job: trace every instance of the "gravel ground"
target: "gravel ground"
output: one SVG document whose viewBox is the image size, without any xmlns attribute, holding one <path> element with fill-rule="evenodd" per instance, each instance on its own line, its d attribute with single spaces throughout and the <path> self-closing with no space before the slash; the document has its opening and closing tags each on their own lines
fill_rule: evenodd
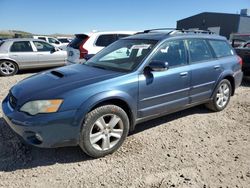
<svg viewBox="0 0 250 188">
<path fill-rule="evenodd" d="M 129 136 L 122 147 L 118 151 L 111 155 L 98 159 L 93 159 L 87 156 L 81 151 L 79 147 L 72 147 L 53 149 L 41 149 L 23 144 L 2 119 L 1 109 L 0 112 L 0 187 L 181 187 L 186 188 L 190 187 L 194 188 L 235 187 L 241 187 L 248 188 L 250 185 L 250 79 L 245 79 L 228 106 L 224 111 L 217 113 L 213 113 L 200 106 L 183 111 L 157 119 L 138 125 L 134 133 Z M 25 73 L 10 77 L 0 77 L 0 103 L 12 86 L 20 80 L 32 74 L 33 73 Z"/>
</svg>

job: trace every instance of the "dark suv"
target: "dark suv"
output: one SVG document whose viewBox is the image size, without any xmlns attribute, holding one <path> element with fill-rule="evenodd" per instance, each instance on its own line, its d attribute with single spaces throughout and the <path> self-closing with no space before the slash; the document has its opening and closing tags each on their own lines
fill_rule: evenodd
<svg viewBox="0 0 250 188">
<path fill-rule="evenodd" d="M 143 32 L 117 41 L 104 49 L 85 63 L 63 67 L 38 74 L 20 82 L 12 88 L 2 104 L 4 118 L 13 130 L 23 137 L 27 143 L 40 147 L 53 147 L 79 145 L 89 156 L 100 157 L 112 153 L 122 145 L 129 131 L 132 131 L 137 123 L 200 104 L 204 104 L 213 111 L 220 111 L 224 109 L 242 80 L 241 61 L 225 38 L 206 31 L 174 30 L 166 32 L 159 30 L 148 30 Z"/>
</svg>

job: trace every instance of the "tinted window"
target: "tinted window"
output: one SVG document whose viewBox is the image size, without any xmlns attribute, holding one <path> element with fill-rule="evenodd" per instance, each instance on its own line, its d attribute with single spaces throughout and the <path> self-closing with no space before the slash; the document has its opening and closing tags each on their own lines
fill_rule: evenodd
<svg viewBox="0 0 250 188">
<path fill-rule="evenodd" d="M 50 51 L 55 48 L 51 45 L 45 42 L 37 41 L 33 41 L 33 42 L 37 49 L 37 51 Z"/>
<path fill-rule="evenodd" d="M 189 39 L 188 41 L 187 39 L 189 49 L 190 57 L 190 61 L 192 62 L 196 62 L 208 60 L 212 59 L 213 57 L 205 40 L 199 39 Z"/>
<path fill-rule="evenodd" d="M 65 43 L 69 43 L 69 40 L 65 38 L 62 38 L 57 40 L 61 41 L 59 42 Z"/>
<path fill-rule="evenodd" d="M 75 49 L 79 49 L 79 45 L 80 46 L 85 40 L 86 42 L 89 37 L 86 35 L 76 35 L 76 37 L 70 42 L 69 46 Z"/>
<path fill-rule="evenodd" d="M 46 38 L 44 37 L 38 37 L 38 39 L 46 41 Z"/>
<path fill-rule="evenodd" d="M 164 43 L 162 47 L 160 47 L 160 48 L 153 57 L 152 60 L 162 61 L 164 62 L 168 62 L 169 66 L 170 67 L 174 67 L 183 65 L 187 64 L 187 59 L 186 52 L 185 48 L 184 41 L 179 40 L 177 41 L 171 41 Z"/>
<path fill-rule="evenodd" d="M 11 47 L 10 51 L 13 52 L 32 52 L 33 50 L 29 41 L 20 41 L 18 42 L 14 42 Z"/>
<path fill-rule="evenodd" d="M 4 41 L 0 41 L 0 46 L 3 46 L 1 45 L 5 42 Z"/>
<path fill-rule="evenodd" d="M 115 34 L 110 34 L 108 35 L 100 35 L 97 40 L 96 42 L 96 46 L 98 46 L 105 47 L 109 45 L 117 40 L 117 35 Z"/>
<path fill-rule="evenodd" d="M 221 57 L 229 56 L 233 55 L 233 51 L 232 49 L 226 41 L 214 40 L 209 40 L 209 42 L 213 49 L 216 55 L 216 57 L 220 58 Z"/>
<path fill-rule="evenodd" d="M 131 35 L 125 34 L 118 34 L 117 37 L 118 35 L 118 39 L 130 36 Z"/>
</svg>

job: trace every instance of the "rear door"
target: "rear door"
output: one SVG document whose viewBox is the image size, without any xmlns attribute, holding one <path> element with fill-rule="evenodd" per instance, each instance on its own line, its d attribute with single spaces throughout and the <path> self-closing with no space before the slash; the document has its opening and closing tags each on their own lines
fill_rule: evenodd
<svg viewBox="0 0 250 188">
<path fill-rule="evenodd" d="M 192 76 L 191 77 L 191 81 L 190 102 L 193 103 L 203 101 L 210 98 L 216 83 L 222 71 L 220 60 L 216 59 L 215 56 L 208 43 L 205 39 L 187 39 L 187 44 L 189 51 L 189 59 L 191 72 Z"/>
<path fill-rule="evenodd" d="M 41 41 L 33 41 L 35 48 L 36 46 L 38 58 L 38 64 L 36 64 L 40 67 L 47 67 L 60 66 L 65 65 L 66 53 L 65 51 L 59 50 L 55 50 L 55 47 L 45 42 Z"/>
<path fill-rule="evenodd" d="M 13 42 L 9 50 L 9 56 L 10 58 L 16 60 L 20 68 L 31 68 L 37 64 L 38 62 L 38 58 L 36 52 L 34 52 L 34 49 L 33 49 L 31 44 L 30 41 L 15 41 L 17 42 Z"/>
</svg>

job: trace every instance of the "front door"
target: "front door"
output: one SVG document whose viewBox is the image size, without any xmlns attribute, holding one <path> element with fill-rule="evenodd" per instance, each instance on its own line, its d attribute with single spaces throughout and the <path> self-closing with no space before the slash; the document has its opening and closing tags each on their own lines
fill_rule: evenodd
<svg viewBox="0 0 250 188">
<path fill-rule="evenodd" d="M 159 48 L 150 61 L 159 61 L 168 62 L 169 69 L 164 71 L 158 71 L 160 72 L 150 70 L 146 67 L 144 72 L 139 77 L 139 102 L 138 107 L 139 113 L 139 118 L 150 116 L 172 111 L 179 108 L 186 106 L 189 102 L 189 96 L 190 82 L 191 76 L 189 67 L 187 63 L 187 54 L 185 46 L 183 40 L 175 40 L 173 41 L 167 41 Z"/>
<path fill-rule="evenodd" d="M 65 65 L 66 53 L 67 55 L 66 51 L 59 50 L 55 50 L 55 47 L 45 42 L 41 41 L 33 41 L 34 44 L 37 49 L 38 61 L 38 65 L 36 66 L 43 67 L 47 67 L 60 66 Z"/>
</svg>

